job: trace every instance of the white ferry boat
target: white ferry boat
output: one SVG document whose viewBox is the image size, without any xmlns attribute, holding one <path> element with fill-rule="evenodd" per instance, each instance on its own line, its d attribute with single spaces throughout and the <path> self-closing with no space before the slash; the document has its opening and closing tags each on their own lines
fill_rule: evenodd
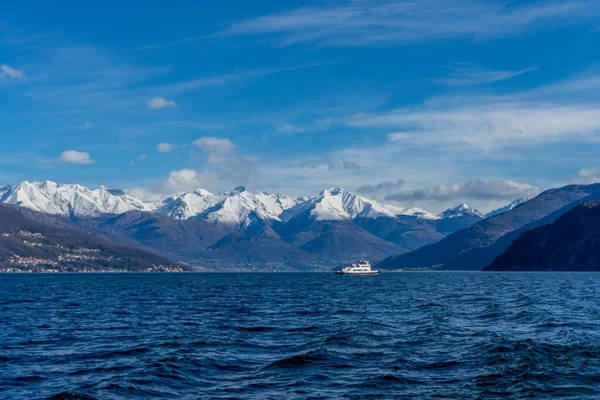
<svg viewBox="0 0 600 400">
<path fill-rule="evenodd" d="M 364 275 L 375 275 L 380 272 L 377 270 L 372 270 L 371 265 L 369 261 L 361 261 L 352 265 L 348 266 L 344 266 L 341 270 L 335 272 L 338 274 L 343 274 Z"/>
</svg>

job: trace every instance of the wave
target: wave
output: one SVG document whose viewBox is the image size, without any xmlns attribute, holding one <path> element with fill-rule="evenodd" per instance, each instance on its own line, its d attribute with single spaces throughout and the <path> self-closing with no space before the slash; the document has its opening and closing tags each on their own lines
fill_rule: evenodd
<svg viewBox="0 0 600 400">
<path fill-rule="evenodd" d="M 286 368 L 295 367 L 313 364 L 320 362 L 324 362 L 328 360 L 327 355 L 322 352 L 318 351 L 310 352 L 288 356 L 275 361 L 269 364 L 266 368 Z"/>
<path fill-rule="evenodd" d="M 265 332 L 277 330 L 278 329 L 274 327 L 264 326 L 250 326 L 248 327 L 237 327 L 238 330 L 246 332 Z"/>
<path fill-rule="evenodd" d="M 88 395 L 76 393 L 68 392 L 61 392 L 54 395 L 47 397 L 44 398 L 44 400 L 97 400 L 93 397 Z"/>
</svg>

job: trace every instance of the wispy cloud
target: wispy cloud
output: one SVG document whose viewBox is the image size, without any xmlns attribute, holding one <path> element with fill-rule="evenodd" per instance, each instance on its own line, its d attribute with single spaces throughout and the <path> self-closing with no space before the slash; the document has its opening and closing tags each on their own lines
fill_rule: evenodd
<svg viewBox="0 0 600 400">
<path fill-rule="evenodd" d="M 276 43 L 283 46 L 301 43 L 311 43 L 326 46 L 357 46 L 391 44 L 403 44 L 448 39 L 484 40 L 514 36 L 530 30 L 542 29 L 592 20 L 599 12 L 592 0 L 561 0 L 535 1 L 522 4 L 490 0 L 479 1 L 469 0 L 423 0 L 419 1 L 365 0 L 352 1 L 348 0 L 303 8 L 259 17 L 239 22 L 216 34 L 215 36 L 254 35 L 271 35 Z"/>
<path fill-rule="evenodd" d="M 173 99 L 177 94 L 193 92 L 203 88 L 240 83 L 274 74 L 319 67 L 332 64 L 338 61 L 327 61 L 277 67 L 257 68 L 239 72 L 227 72 L 185 80 L 178 82 L 175 76 L 168 76 L 173 69 L 172 65 L 153 65 L 146 62 L 142 62 L 132 55 L 89 45 L 77 45 L 59 42 L 59 45 L 36 48 L 36 60 L 27 64 L 29 86 L 23 94 L 29 98 L 43 102 L 62 112 L 71 114 L 102 110 L 138 110 L 144 106 L 156 109 L 172 108 L 177 105 Z"/>
<path fill-rule="evenodd" d="M 349 126 L 366 129 L 398 129 L 400 134 L 388 134 L 388 141 L 418 141 L 423 144 L 460 143 L 483 149 L 522 146 L 567 140 L 582 141 L 597 141 L 600 130 L 600 104 L 594 94 L 600 86 L 600 75 L 574 78 L 566 81 L 528 90 L 500 96 L 486 95 L 456 96 L 448 96 L 431 99 L 418 107 L 398 109 L 376 113 L 358 113 L 344 121 Z"/>
<path fill-rule="evenodd" d="M 0 67 L 0 79 L 21 79 L 25 78 L 25 74 L 20 70 L 15 69 L 5 64 L 1 64 Z"/>
<path fill-rule="evenodd" d="M 164 85 L 151 88 L 152 91 L 158 91 L 172 95 L 177 93 L 193 91 L 205 87 L 218 86 L 243 81 L 247 79 L 260 77 L 285 72 L 294 71 L 324 66 L 338 63 L 338 61 L 331 61 L 326 61 L 281 67 L 267 68 L 262 68 L 240 72 L 216 75 L 189 80 L 183 82 Z"/>
<path fill-rule="evenodd" d="M 305 133 L 312 132 L 321 132 L 329 130 L 335 122 L 332 118 L 321 118 L 309 124 L 295 124 L 287 122 L 277 124 L 275 130 L 275 134 L 292 135 Z"/>
<path fill-rule="evenodd" d="M 469 86 L 478 85 L 496 82 L 512 78 L 540 68 L 536 66 L 518 70 L 492 70 L 486 69 L 478 65 L 470 64 L 465 64 L 459 63 L 449 67 L 450 73 L 446 77 L 436 80 L 442 84 L 452 86 Z"/>
</svg>

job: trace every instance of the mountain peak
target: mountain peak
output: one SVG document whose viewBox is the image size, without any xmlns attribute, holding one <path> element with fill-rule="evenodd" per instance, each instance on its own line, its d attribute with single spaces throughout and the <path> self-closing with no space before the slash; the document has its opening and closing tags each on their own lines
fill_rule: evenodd
<svg viewBox="0 0 600 400">
<path fill-rule="evenodd" d="M 494 210 L 485 215 L 485 218 L 489 218 L 506 212 L 511 210 L 519 205 L 524 203 L 528 201 L 530 199 L 526 198 L 520 198 L 503 207 Z"/>
<path fill-rule="evenodd" d="M 350 220 L 356 218 L 366 218 L 393 217 L 401 212 L 402 209 L 394 206 L 382 204 L 347 191 L 342 188 L 330 188 L 323 191 L 317 196 L 299 205 L 295 215 L 307 215 L 310 219 L 319 221 L 332 220 Z"/>
<path fill-rule="evenodd" d="M 332 187 L 327 189 L 326 189 L 320 194 L 327 195 L 331 195 L 336 196 L 341 194 L 345 192 L 346 191 L 342 188 L 338 187 Z"/>
<path fill-rule="evenodd" d="M 196 195 L 201 196 L 213 196 L 214 194 L 206 189 L 199 188 L 192 192 Z"/>
<path fill-rule="evenodd" d="M 464 217 L 470 215 L 475 215 L 481 217 L 482 216 L 477 210 L 470 208 L 467 204 L 463 203 L 448 209 L 439 214 L 438 216 L 440 219 Z"/>
</svg>

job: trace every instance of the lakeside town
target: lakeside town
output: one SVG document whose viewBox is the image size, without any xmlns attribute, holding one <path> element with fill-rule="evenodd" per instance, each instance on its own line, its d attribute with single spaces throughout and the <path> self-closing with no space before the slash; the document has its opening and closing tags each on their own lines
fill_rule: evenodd
<svg viewBox="0 0 600 400">
<path fill-rule="evenodd" d="M 5 232 L 0 235 L 4 238 L 11 238 L 18 239 L 20 243 L 31 248 L 44 249 L 62 252 L 54 256 L 25 256 L 14 254 L 0 262 L 0 273 L 19 273 L 38 272 L 51 273 L 74 272 L 131 272 L 128 268 L 121 266 L 127 262 L 119 257 L 104 255 L 100 249 L 80 248 L 74 249 L 58 244 L 49 244 L 42 242 L 47 238 L 41 233 L 22 230 L 14 233 Z M 183 267 L 178 265 L 169 265 L 154 264 L 137 272 L 184 272 Z"/>
</svg>

